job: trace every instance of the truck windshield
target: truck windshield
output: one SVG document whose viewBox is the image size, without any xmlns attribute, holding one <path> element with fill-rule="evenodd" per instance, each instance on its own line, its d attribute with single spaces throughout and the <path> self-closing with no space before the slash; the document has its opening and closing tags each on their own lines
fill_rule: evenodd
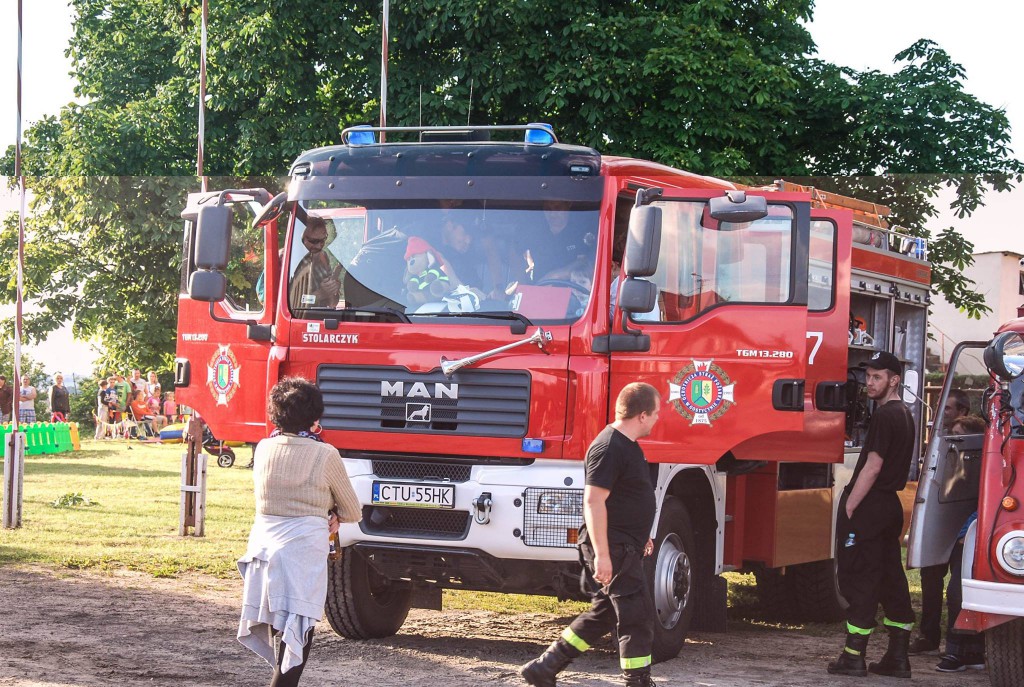
<svg viewBox="0 0 1024 687">
<path fill-rule="evenodd" d="M 516 313 L 536 323 L 574 322 L 588 306 L 594 273 L 598 226 L 597 203 L 543 202 L 474 202 L 454 200 L 396 204 L 379 204 L 332 201 L 302 201 L 294 206 L 288 273 L 288 302 L 294 316 L 315 319 L 416 321 L 417 314 L 432 322 L 466 322 L 467 314 L 481 313 L 480 323 L 508 324 L 483 313 Z"/>
</svg>

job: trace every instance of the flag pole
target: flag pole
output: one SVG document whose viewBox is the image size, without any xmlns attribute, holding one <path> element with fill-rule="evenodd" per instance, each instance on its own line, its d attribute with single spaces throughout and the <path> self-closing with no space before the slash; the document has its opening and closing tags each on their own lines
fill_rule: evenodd
<svg viewBox="0 0 1024 687">
<path fill-rule="evenodd" d="M 208 0 L 202 0 L 201 27 L 200 83 L 199 98 L 198 129 L 197 174 L 200 178 L 202 191 L 207 192 L 207 178 L 204 173 L 205 110 L 206 91 L 207 35 L 208 13 Z"/>
<path fill-rule="evenodd" d="M 389 0 L 383 0 L 383 9 L 381 63 L 381 94 L 380 117 L 380 127 L 385 127 L 387 118 L 387 81 L 388 59 L 389 19 Z M 382 131 L 380 135 L 381 144 L 385 142 L 385 132 Z"/>
<path fill-rule="evenodd" d="M 23 0 L 17 0 L 18 27 L 17 32 L 16 125 L 15 158 L 15 175 L 18 181 L 20 195 L 18 235 L 15 330 L 12 390 L 21 386 L 21 345 L 23 318 L 23 289 L 25 221 L 26 209 L 26 189 L 22 166 L 21 142 L 22 134 L 22 69 L 23 47 Z M 4 447 L 4 479 L 2 524 L 4 528 L 19 528 L 22 523 L 22 487 L 24 475 L 24 445 L 19 433 L 18 410 L 20 393 L 12 399 L 12 428 Z"/>
</svg>

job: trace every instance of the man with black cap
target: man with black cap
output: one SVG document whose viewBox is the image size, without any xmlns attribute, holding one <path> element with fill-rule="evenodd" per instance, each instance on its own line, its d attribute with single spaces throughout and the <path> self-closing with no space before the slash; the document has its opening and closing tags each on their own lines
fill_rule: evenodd
<svg viewBox="0 0 1024 687">
<path fill-rule="evenodd" d="M 828 672 L 837 675 L 866 676 L 868 671 L 887 676 L 911 678 L 911 669 L 908 657 L 910 634 L 914 620 L 908 584 L 902 562 L 900 538 L 903 521 L 903 508 L 897 492 L 905 487 L 915 444 L 914 418 L 900 397 L 903 370 L 900 361 L 891 353 L 879 351 L 860 367 L 866 368 L 866 392 L 876 406 L 853 476 L 840 501 L 837 523 L 837 556 L 840 589 L 848 602 L 846 644 L 839 658 L 828 665 Z M 864 655 L 880 603 L 885 613 L 884 622 L 889 634 L 888 648 L 881 660 L 866 667 Z"/>
</svg>

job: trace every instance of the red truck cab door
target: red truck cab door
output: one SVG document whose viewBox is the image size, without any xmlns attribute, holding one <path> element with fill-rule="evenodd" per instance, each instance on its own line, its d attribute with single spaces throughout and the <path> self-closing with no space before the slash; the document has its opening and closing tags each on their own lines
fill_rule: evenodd
<svg viewBox="0 0 1024 687">
<path fill-rule="evenodd" d="M 845 429 L 845 400 L 848 358 L 847 352 L 850 304 L 850 269 L 852 245 L 852 213 L 843 210 L 831 211 L 814 208 L 811 212 L 808 274 L 807 357 L 807 375 L 804 435 L 788 442 L 789 460 L 804 462 L 833 462 L 842 460 Z"/>
<path fill-rule="evenodd" d="M 233 209 L 230 255 L 227 270 L 227 295 L 225 300 L 212 304 L 190 299 L 188 291 L 189 278 L 196 269 L 194 253 L 199 208 L 216 202 L 221 193 L 190 194 L 187 208 L 182 214 L 185 219 L 175 367 L 175 399 L 178 404 L 194 409 L 210 427 L 218 439 L 254 442 L 266 437 L 266 391 L 273 338 L 279 268 L 277 224 L 273 221 L 258 227 L 251 226 L 253 218 L 271 197 L 266 190 L 251 190 L 227 193 L 221 202 Z"/>
<path fill-rule="evenodd" d="M 920 476 L 910 525 L 908 545 L 908 566 L 912 568 L 943 564 L 948 561 L 957 537 L 967 518 L 977 509 L 982 466 L 983 431 L 961 434 L 963 426 L 953 427 L 956 415 L 972 416 L 980 420 L 983 414 L 982 399 L 984 388 L 989 379 L 981 363 L 982 353 L 988 342 L 963 342 L 953 350 L 935 413 L 931 433 Z"/>
<path fill-rule="evenodd" d="M 649 279 L 657 287 L 657 302 L 650 312 L 629 314 L 624 324 L 621 309 L 614 308 L 613 333 L 630 334 L 629 329 L 649 338 L 649 350 L 612 350 L 610 404 L 625 385 L 637 381 L 648 382 L 662 392 L 663 405 L 660 420 L 643 446 L 649 461 L 712 464 L 731 452 L 736 459 L 781 460 L 788 458 L 783 443 L 772 443 L 773 436 L 804 432 L 808 347 L 807 275 L 810 207 L 805 194 L 768 193 L 768 216 L 744 224 L 720 223 L 709 217 L 709 198 L 723 195 L 722 191 L 668 189 L 650 205 L 661 209 L 661 237 L 657 270 Z"/>
</svg>

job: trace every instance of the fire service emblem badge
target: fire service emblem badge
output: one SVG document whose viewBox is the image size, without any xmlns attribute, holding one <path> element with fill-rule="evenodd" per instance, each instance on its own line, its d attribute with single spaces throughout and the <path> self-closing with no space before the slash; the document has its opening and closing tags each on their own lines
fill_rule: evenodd
<svg viewBox="0 0 1024 687">
<path fill-rule="evenodd" d="M 228 344 L 219 347 L 212 357 L 208 366 L 208 373 L 207 386 L 219 405 L 227 405 L 239 388 L 240 365 L 236 356 L 230 350 Z"/>
<path fill-rule="evenodd" d="M 735 402 L 734 395 L 734 384 L 725 371 L 711 360 L 695 360 L 680 371 L 669 384 L 670 390 L 670 405 L 692 425 L 710 425 L 725 414 Z"/>
</svg>

